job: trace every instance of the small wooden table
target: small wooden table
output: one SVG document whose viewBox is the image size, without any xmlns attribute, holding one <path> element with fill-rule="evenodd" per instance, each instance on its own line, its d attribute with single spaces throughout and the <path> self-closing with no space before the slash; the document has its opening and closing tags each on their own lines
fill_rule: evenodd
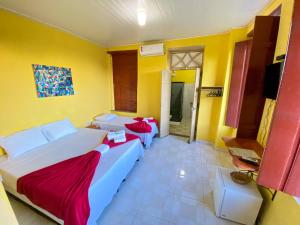
<svg viewBox="0 0 300 225">
<path fill-rule="evenodd" d="M 262 157 L 262 156 L 264 149 L 256 140 L 250 139 L 240 138 L 222 137 L 222 139 L 227 147 L 231 147 L 242 148 L 252 150 L 256 152 L 258 156 Z M 236 156 L 232 155 L 231 155 L 233 160 L 233 164 L 237 167 L 243 170 L 256 171 L 260 170 L 259 169 L 259 166 L 255 166 L 251 164 L 240 160 L 240 158 Z"/>
<path fill-rule="evenodd" d="M 91 124 L 85 128 L 96 129 L 100 129 L 100 127 L 92 124 Z"/>
</svg>

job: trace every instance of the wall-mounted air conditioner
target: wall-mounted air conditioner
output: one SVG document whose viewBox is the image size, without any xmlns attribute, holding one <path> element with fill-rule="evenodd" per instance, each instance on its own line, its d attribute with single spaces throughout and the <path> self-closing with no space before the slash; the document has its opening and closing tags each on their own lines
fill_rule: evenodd
<svg viewBox="0 0 300 225">
<path fill-rule="evenodd" d="M 143 45 L 141 46 L 140 51 L 141 56 L 159 56 L 164 55 L 164 44 L 162 43 L 158 43 L 160 44 Z"/>
</svg>

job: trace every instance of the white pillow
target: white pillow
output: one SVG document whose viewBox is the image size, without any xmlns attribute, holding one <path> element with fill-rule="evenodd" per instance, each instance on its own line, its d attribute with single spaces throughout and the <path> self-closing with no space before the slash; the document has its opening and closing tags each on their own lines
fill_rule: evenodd
<svg viewBox="0 0 300 225">
<path fill-rule="evenodd" d="M 45 144 L 49 142 L 47 140 L 45 137 L 42 133 L 40 129 L 41 128 L 36 127 L 34 128 L 18 132 L 13 134 L 6 137 L 0 138 L 0 146 L 5 150 L 8 155 L 9 158 L 13 158 L 31 150 L 37 147 Z"/>
<path fill-rule="evenodd" d="M 77 130 L 70 121 L 71 120 L 66 119 L 64 120 L 58 121 L 51 123 L 48 124 L 41 127 L 42 132 L 48 140 L 48 141 L 52 141 L 60 138 L 66 135 L 77 132 Z"/>
<path fill-rule="evenodd" d="M 103 115 L 95 117 L 95 120 L 104 122 L 112 120 L 118 117 L 117 116 L 116 114 L 103 114 Z"/>
</svg>

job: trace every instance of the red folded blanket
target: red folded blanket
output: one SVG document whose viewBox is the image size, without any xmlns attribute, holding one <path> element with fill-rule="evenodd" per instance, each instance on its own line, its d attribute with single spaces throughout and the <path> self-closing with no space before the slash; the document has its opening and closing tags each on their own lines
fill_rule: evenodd
<svg viewBox="0 0 300 225">
<path fill-rule="evenodd" d="M 158 128 L 159 126 L 158 125 L 158 121 L 155 119 L 148 119 L 149 122 L 154 122 L 155 123 Z M 144 117 L 137 117 L 135 118 L 134 119 L 134 120 L 139 121 L 143 121 L 144 119 Z"/>
<path fill-rule="evenodd" d="M 89 217 L 90 211 L 88 196 L 88 191 L 97 166 L 101 157 L 101 153 L 97 151 L 92 151 L 83 155 L 66 160 L 28 174 L 18 179 L 17 184 L 17 190 L 20 194 L 24 194 L 31 202 L 44 209 L 63 220 L 65 225 L 86 225 Z"/>
<path fill-rule="evenodd" d="M 140 137 L 134 134 L 130 134 L 126 133 L 125 135 L 126 137 L 126 141 L 124 142 L 118 143 L 114 143 L 114 140 L 108 140 L 107 136 L 104 138 L 103 143 L 104 144 L 108 145 L 111 148 L 124 144 L 132 140 L 136 139 L 140 139 Z"/>
<path fill-rule="evenodd" d="M 125 127 L 128 129 L 137 133 L 151 133 L 152 129 L 151 125 L 144 121 L 140 121 L 133 123 L 129 124 L 125 124 Z"/>
</svg>

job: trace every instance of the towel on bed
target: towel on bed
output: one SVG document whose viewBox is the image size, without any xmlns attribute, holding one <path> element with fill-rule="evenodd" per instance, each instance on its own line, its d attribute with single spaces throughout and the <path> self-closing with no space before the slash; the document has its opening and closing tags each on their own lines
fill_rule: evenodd
<svg viewBox="0 0 300 225">
<path fill-rule="evenodd" d="M 109 141 L 110 139 L 110 141 L 115 139 L 124 138 L 125 136 L 125 130 L 119 130 L 117 131 L 112 131 L 108 132 L 107 137 Z"/>
<path fill-rule="evenodd" d="M 30 173 L 18 179 L 17 184 L 17 190 L 20 194 L 24 194 L 28 199 L 36 205 L 46 210 L 64 221 L 64 225 L 86 225 L 90 214 L 90 209 L 88 195 L 88 191 L 93 177 L 101 156 L 100 152 L 93 150 L 83 155 L 72 158 L 69 159 Z"/>
<path fill-rule="evenodd" d="M 124 144 L 132 140 L 139 139 L 140 139 L 140 137 L 136 135 L 132 134 L 130 134 L 126 133 L 125 136 L 126 136 L 126 140 L 123 142 L 119 142 L 117 143 L 113 140 L 108 140 L 107 135 L 104 139 L 102 144 L 107 145 L 111 148 Z"/>
<path fill-rule="evenodd" d="M 137 122 L 129 124 L 125 124 L 125 127 L 131 131 L 138 133 L 151 133 L 152 129 L 151 125 L 148 123 L 144 121 L 137 121 Z"/>
</svg>

